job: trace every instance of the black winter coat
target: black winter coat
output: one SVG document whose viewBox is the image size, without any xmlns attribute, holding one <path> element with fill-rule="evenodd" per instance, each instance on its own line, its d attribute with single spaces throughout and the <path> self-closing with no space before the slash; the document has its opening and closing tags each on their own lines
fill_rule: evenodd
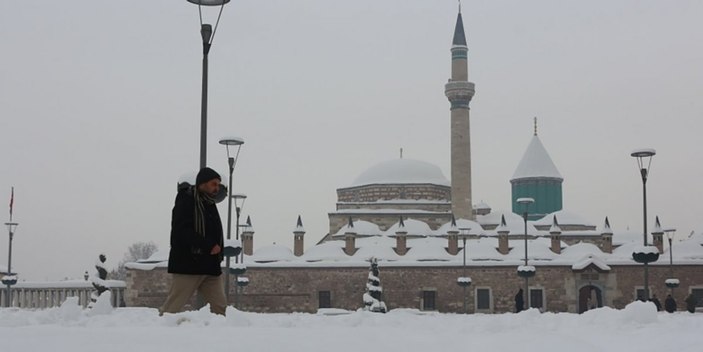
<svg viewBox="0 0 703 352">
<path fill-rule="evenodd" d="M 190 188 L 178 192 L 172 214 L 169 261 L 168 266 L 168 272 L 176 274 L 211 275 L 217 276 L 221 274 L 221 254 L 211 255 L 210 252 L 216 244 L 223 248 L 223 233 L 221 220 L 215 204 L 208 204 L 204 205 L 205 236 L 197 233 L 194 226 L 195 210 L 195 199 Z"/>
<path fill-rule="evenodd" d="M 664 302 L 665 309 L 667 312 L 672 313 L 676 311 L 677 309 L 677 305 L 675 301 L 672 297 L 671 298 L 670 296 L 665 299 L 665 304 Z"/>
</svg>

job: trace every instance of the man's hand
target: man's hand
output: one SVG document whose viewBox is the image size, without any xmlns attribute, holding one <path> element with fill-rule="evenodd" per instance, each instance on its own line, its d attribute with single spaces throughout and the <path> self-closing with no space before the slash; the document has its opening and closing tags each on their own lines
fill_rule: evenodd
<svg viewBox="0 0 703 352">
<path fill-rule="evenodd" d="M 221 251 L 221 247 L 219 245 L 215 245 L 211 250 L 210 254 L 213 255 L 219 254 Z"/>
</svg>

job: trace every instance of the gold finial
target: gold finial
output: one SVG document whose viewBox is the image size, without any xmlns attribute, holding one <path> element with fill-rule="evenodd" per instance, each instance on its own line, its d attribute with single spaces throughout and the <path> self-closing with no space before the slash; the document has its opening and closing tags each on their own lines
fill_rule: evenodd
<svg viewBox="0 0 703 352">
<path fill-rule="evenodd" d="M 537 136 L 537 117 L 534 117 L 534 136 Z"/>
</svg>

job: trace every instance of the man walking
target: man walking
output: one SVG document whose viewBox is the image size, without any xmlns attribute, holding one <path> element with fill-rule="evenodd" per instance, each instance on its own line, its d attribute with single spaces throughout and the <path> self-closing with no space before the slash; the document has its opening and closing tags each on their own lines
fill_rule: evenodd
<svg viewBox="0 0 703 352">
<path fill-rule="evenodd" d="M 665 310 L 670 313 L 674 313 L 677 309 L 677 305 L 673 297 L 670 294 L 666 297 L 664 305 L 665 306 Z"/>
<path fill-rule="evenodd" d="M 226 301 L 221 274 L 221 266 L 223 242 L 223 236 L 222 225 L 216 205 L 215 196 L 220 188 L 221 178 L 219 174 L 207 167 L 200 170 L 196 179 L 196 185 L 178 191 L 172 213 L 169 262 L 168 260 L 168 273 L 172 273 L 172 282 L 169 294 L 164 304 L 160 309 L 160 314 L 180 312 L 185 304 L 197 290 L 210 306 L 211 313 L 225 315 Z"/>
</svg>

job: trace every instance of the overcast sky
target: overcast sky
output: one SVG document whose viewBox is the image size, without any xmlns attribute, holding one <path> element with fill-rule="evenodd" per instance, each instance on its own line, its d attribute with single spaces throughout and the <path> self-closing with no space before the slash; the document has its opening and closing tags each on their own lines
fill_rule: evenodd
<svg viewBox="0 0 703 352">
<path fill-rule="evenodd" d="M 13 264 L 23 279 L 38 280 L 80 277 L 103 251 L 114 266 L 135 241 L 153 241 L 166 250 L 176 182 L 181 173 L 198 169 L 201 53 L 197 7 L 184 1 L 0 1 L 0 166 L 0 198 L 10 200 L 10 186 L 15 186 L 15 218 L 20 224 L 14 240 Z M 677 227 L 679 237 L 703 228 L 701 137 L 703 129 L 703 1 L 515 1 L 465 1 L 462 7 L 469 49 L 469 74 L 477 89 L 471 108 L 474 203 L 483 200 L 496 209 L 510 209 L 510 178 L 532 136 L 532 117 L 539 116 L 539 135 L 564 178 L 564 207 L 599 225 L 607 214 L 615 230 L 642 229 L 641 182 L 630 151 L 641 146 L 657 149 L 648 186 L 650 216 L 660 215 L 664 227 Z M 449 177 L 449 106 L 442 89 L 450 74 L 450 46 L 457 8 L 456 0 L 267 1 L 235 0 L 226 5 L 210 56 L 210 79 L 208 164 L 225 174 L 227 154 L 216 142 L 223 135 L 238 135 L 246 140 L 235 173 L 235 192 L 249 195 L 243 211 L 255 223 L 255 248 L 275 242 L 292 246 L 296 216 L 301 213 L 307 231 L 306 248 L 320 240 L 328 230 L 327 212 L 335 210 L 336 188 L 347 186 L 370 165 L 397 157 L 402 146 L 405 157 L 433 162 Z M 7 237 L 0 235 L 0 263 L 7 264 Z M 226 204 L 219 210 L 226 219 Z"/>
</svg>

